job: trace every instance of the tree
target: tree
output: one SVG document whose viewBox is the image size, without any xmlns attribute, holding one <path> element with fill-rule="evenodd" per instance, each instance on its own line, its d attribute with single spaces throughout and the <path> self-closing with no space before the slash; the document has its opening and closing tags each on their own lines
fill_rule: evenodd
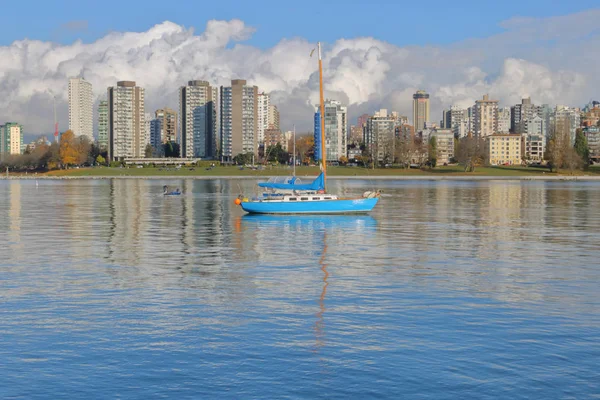
<svg viewBox="0 0 600 400">
<path fill-rule="evenodd" d="M 437 149 L 437 140 L 435 136 L 434 136 L 430 138 L 428 146 L 428 161 L 429 165 L 431 168 L 435 168 L 437 164 L 437 156 L 438 158 Z"/>
<path fill-rule="evenodd" d="M 152 145 L 148 143 L 145 148 L 144 154 L 145 152 L 145 158 L 151 158 L 153 154 L 153 149 Z"/>
<path fill-rule="evenodd" d="M 66 166 L 70 165 L 74 165 L 78 163 L 79 159 L 78 148 L 78 144 L 73 132 L 70 130 L 68 130 L 62 134 L 60 139 L 59 152 L 60 160 L 61 164 Z"/>
<path fill-rule="evenodd" d="M 53 169 L 57 169 L 61 167 L 60 146 L 57 142 L 52 142 L 48 151 L 45 157 L 46 158 L 47 168 L 51 170 Z"/>
<path fill-rule="evenodd" d="M 102 165 L 104 165 L 106 162 L 105 158 L 101 155 L 98 155 L 96 158 L 96 163 Z"/>
<path fill-rule="evenodd" d="M 587 139 L 582 129 L 577 129 L 574 147 L 575 150 L 583 162 L 584 167 L 589 166 L 589 158 L 590 152 Z"/>
<path fill-rule="evenodd" d="M 267 147 L 266 153 L 266 157 L 267 161 L 272 162 L 277 162 L 283 164 L 287 163 L 289 161 L 290 157 L 289 153 L 285 151 L 280 143 L 275 144 L 277 145 L 272 145 Z"/>
<path fill-rule="evenodd" d="M 400 164 L 403 168 L 407 168 L 410 166 L 415 147 L 413 138 L 408 137 L 401 137 L 394 140 L 396 141 L 394 151 L 394 155 L 396 162 Z"/>
<path fill-rule="evenodd" d="M 250 152 L 248 153 L 241 153 L 237 155 L 233 158 L 233 160 L 236 164 L 241 165 L 251 164 L 254 154 Z"/>
<path fill-rule="evenodd" d="M 464 172 L 474 172 L 477 166 L 483 165 L 486 157 L 485 144 L 485 139 L 477 138 L 471 135 L 460 139 L 456 155 L 456 157 L 460 165 L 464 166 Z"/>
<path fill-rule="evenodd" d="M 348 158 L 345 156 L 341 156 L 339 159 L 339 163 L 343 165 L 346 165 L 348 162 Z"/>
<path fill-rule="evenodd" d="M 304 163 L 308 165 L 315 156 L 315 148 L 314 137 L 312 134 L 308 134 L 297 137 L 296 142 L 296 152 L 299 159 Z"/>
<path fill-rule="evenodd" d="M 76 138 L 77 160 L 77 164 L 80 165 L 90 161 L 89 156 L 92 145 L 90 141 L 87 136 L 81 136 L 78 138 Z M 92 160 L 90 164 L 94 161 Z"/>
</svg>

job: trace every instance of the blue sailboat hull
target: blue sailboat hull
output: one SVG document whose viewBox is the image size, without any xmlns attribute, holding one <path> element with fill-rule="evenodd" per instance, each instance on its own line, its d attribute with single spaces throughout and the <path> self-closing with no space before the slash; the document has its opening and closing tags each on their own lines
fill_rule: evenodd
<svg viewBox="0 0 600 400">
<path fill-rule="evenodd" d="M 344 199 L 316 201 L 283 202 L 273 201 L 253 201 L 243 202 L 240 204 L 243 210 L 252 214 L 334 214 L 365 213 L 371 211 L 377 203 L 380 198 L 358 198 L 356 199 Z"/>
</svg>

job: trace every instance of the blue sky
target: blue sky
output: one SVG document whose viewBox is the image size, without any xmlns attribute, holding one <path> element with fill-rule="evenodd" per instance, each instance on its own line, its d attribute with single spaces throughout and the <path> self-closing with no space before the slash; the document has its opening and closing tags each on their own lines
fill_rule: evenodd
<svg viewBox="0 0 600 400">
<path fill-rule="evenodd" d="M 472 37 L 486 37 L 502 31 L 498 23 L 514 16 L 543 17 L 563 15 L 597 7 L 597 1 L 583 0 L 575 2 L 539 0 L 467 1 L 432 0 L 426 1 L 409 1 L 375 0 L 371 1 L 343 0 L 264 1 L 200 0 L 168 1 L 160 0 L 101 0 L 97 1 L 65 0 L 58 3 L 49 1 L 12 1 L 3 3 L 0 30 L 0 46 L 25 38 L 59 42 L 65 44 L 81 39 L 85 42 L 91 42 L 111 31 L 144 31 L 157 23 L 167 20 L 202 31 L 208 20 L 238 18 L 258 30 L 247 43 L 263 48 L 272 46 L 282 38 L 303 37 L 313 41 L 333 42 L 337 39 L 370 36 L 398 45 L 446 44 Z"/>
</svg>

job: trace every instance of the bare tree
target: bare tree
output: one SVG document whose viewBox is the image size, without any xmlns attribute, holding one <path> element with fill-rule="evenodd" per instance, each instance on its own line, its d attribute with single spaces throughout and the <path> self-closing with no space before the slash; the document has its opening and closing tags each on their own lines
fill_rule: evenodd
<svg viewBox="0 0 600 400">
<path fill-rule="evenodd" d="M 471 135 L 460 139 L 456 153 L 456 157 L 460 165 L 464 166 L 464 172 L 474 172 L 477 166 L 480 166 L 484 164 L 486 159 L 485 140 L 481 138 L 478 138 Z"/>
</svg>

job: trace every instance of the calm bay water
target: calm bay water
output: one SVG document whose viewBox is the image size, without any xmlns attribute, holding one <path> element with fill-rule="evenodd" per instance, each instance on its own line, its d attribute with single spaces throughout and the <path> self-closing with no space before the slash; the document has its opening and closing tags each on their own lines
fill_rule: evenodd
<svg viewBox="0 0 600 400">
<path fill-rule="evenodd" d="M 251 193 L 256 180 L 171 181 L 133 180 L 90 181 L 0 181 L 0 398 L 546 398 L 600 398 L 600 183 L 562 182 L 378 182 L 387 195 L 369 216 L 245 216 L 232 202 L 240 192 Z M 330 188 L 340 193 L 359 193 L 372 188 L 373 181 L 333 181 Z M 162 184 L 181 187 L 182 197 L 162 198 Z"/>
</svg>

